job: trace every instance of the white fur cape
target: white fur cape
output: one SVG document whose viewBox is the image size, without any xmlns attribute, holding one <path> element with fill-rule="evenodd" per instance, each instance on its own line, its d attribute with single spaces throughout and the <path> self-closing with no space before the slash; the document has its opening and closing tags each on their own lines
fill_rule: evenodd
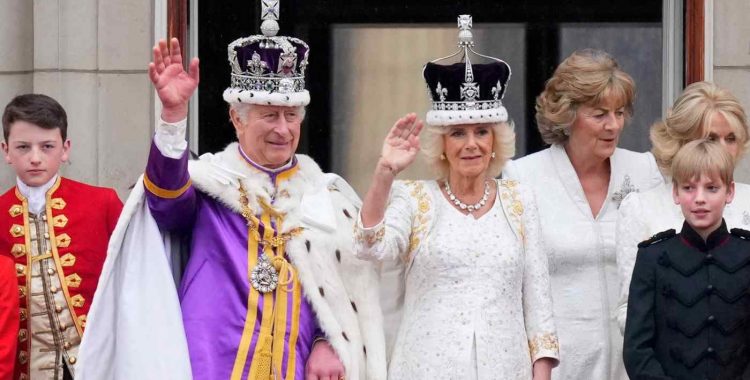
<svg viewBox="0 0 750 380">
<path fill-rule="evenodd" d="M 111 241 L 81 346 L 76 371 L 78 379 L 191 379 L 191 373 L 187 346 L 172 268 L 178 266 L 179 256 L 170 237 L 160 233 L 145 201 L 143 185 L 140 179 L 127 201 Z M 359 198 L 344 180 L 334 174 L 324 174 L 313 160 L 303 155 L 297 155 L 299 170 L 291 179 L 280 183 L 274 208 L 286 214 L 283 226 L 284 232 L 300 226 L 305 229 L 301 235 L 289 241 L 286 252 L 297 271 L 306 297 L 315 311 L 322 329 L 346 367 L 348 379 L 386 379 L 386 363 L 381 310 L 378 301 L 378 279 L 372 264 L 356 259 L 353 252 L 353 224 L 360 207 Z M 268 176 L 249 167 L 242 159 L 235 142 L 218 154 L 207 154 L 190 163 L 189 171 L 194 186 L 236 212 L 240 211 L 238 181 L 242 182 L 249 195 L 249 206 L 254 210 L 260 209 L 258 198 L 268 199 L 274 190 Z"/>
</svg>

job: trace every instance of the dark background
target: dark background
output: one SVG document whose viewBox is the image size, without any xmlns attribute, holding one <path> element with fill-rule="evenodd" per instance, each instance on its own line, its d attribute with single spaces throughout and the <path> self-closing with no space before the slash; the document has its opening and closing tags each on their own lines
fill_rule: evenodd
<svg viewBox="0 0 750 380">
<path fill-rule="evenodd" d="M 481 23 L 524 23 L 526 30 L 526 63 L 525 78 L 513 78 L 523 80 L 526 88 L 526 126 L 519 126 L 527 129 L 526 152 L 533 153 L 545 147 L 534 124 L 534 101 L 559 62 L 560 49 L 559 24 L 572 22 L 605 23 L 662 22 L 662 1 L 645 1 L 619 0 L 613 1 L 563 0 L 553 1 L 545 0 L 503 1 L 494 0 L 452 1 L 437 5 L 435 0 L 375 0 L 377 4 L 372 1 L 281 0 L 279 35 L 295 36 L 305 41 L 310 45 L 310 64 L 307 69 L 306 81 L 311 97 L 298 151 L 312 156 L 325 172 L 331 169 L 331 90 L 331 51 L 331 29 L 334 24 L 389 24 L 400 23 L 429 24 L 454 22 L 458 14 L 472 14 L 474 25 Z M 199 53 L 201 57 L 199 153 L 218 151 L 235 139 L 234 130 L 228 120 L 227 105 L 221 96 L 230 79 L 230 69 L 227 59 L 227 45 L 235 39 L 259 33 L 260 17 L 260 2 L 235 0 L 218 2 L 201 1 L 198 5 Z"/>
</svg>

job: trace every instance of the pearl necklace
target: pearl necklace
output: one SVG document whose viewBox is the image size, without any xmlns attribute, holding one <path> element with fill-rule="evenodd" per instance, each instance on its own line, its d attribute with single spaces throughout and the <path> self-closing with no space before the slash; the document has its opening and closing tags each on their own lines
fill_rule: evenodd
<svg viewBox="0 0 750 380">
<path fill-rule="evenodd" d="M 489 197 L 490 191 L 490 186 L 488 181 L 485 181 L 485 186 L 484 193 L 480 201 L 472 205 L 468 205 L 459 200 L 452 191 L 449 184 L 449 180 L 446 180 L 444 188 L 449 198 L 456 206 L 462 210 L 466 210 L 471 213 L 483 207 L 486 203 Z"/>
</svg>

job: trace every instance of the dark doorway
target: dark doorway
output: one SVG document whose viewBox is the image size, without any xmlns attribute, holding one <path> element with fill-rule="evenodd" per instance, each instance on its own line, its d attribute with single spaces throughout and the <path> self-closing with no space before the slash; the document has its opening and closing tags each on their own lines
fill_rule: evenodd
<svg viewBox="0 0 750 380">
<path fill-rule="evenodd" d="M 310 45 L 311 51 L 307 75 L 307 86 L 311 94 L 312 101 L 308 108 L 299 151 L 311 155 L 321 166 L 322 170 L 330 170 L 333 165 L 332 110 L 333 56 L 333 30 L 336 25 L 408 25 L 453 24 L 459 14 L 473 14 L 475 28 L 479 24 L 522 24 L 525 31 L 524 68 L 522 77 L 514 77 L 514 86 L 524 86 L 523 105 L 524 125 L 516 125 L 516 130 L 523 129 L 525 137 L 519 149 L 519 153 L 530 153 L 545 148 L 534 123 L 534 101 L 561 58 L 571 52 L 566 50 L 566 37 L 581 33 L 579 26 L 587 27 L 600 25 L 610 28 L 620 25 L 645 25 L 660 28 L 662 20 L 662 1 L 635 2 L 628 0 L 618 0 L 605 2 L 589 0 L 541 0 L 507 1 L 487 0 L 438 2 L 422 0 L 402 1 L 386 0 L 376 1 L 282 0 L 280 16 L 281 35 L 290 35 L 303 39 Z M 260 3 L 245 0 L 216 2 L 199 1 L 199 54 L 201 62 L 199 153 L 219 150 L 234 139 L 234 132 L 228 121 L 226 105 L 221 96 L 229 81 L 229 70 L 226 47 L 233 39 L 259 33 Z M 661 112 L 661 100 L 655 106 Z M 436 51 L 435 58 L 444 52 Z"/>
</svg>

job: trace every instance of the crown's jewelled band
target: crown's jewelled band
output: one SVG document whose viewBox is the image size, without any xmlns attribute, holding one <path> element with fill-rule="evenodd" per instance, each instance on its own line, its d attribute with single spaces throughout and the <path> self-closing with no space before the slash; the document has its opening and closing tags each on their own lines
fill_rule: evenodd
<svg viewBox="0 0 750 380">
<path fill-rule="evenodd" d="M 472 101 L 468 102 L 464 101 L 451 101 L 433 102 L 432 107 L 433 110 L 442 111 L 484 110 L 497 109 L 503 108 L 502 102 L 499 100 L 492 100 L 488 101 Z"/>
<path fill-rule="evenodd" d="M 251 91 L 266 91 L 270 93 L 278 92 L 279 93 L 291 93 L 304 91 L 304 86 L 305 84 L 304 77 L 277 77 L 271 78 L 237 74 L 231 74 L 231 87 Z"/>
</svg>

